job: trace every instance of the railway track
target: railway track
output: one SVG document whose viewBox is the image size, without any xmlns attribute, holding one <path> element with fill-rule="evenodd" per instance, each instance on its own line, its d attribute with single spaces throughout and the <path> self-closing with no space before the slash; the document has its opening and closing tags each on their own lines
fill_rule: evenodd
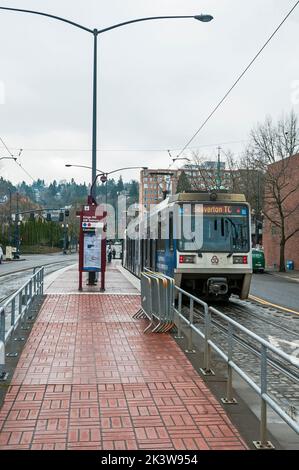
<svg viewBox="0 0 299 470">
<path fill-rule="evenodd" d="M 273 344 L 288 354 L 295 355 L 297 350 L 298 364 L 299 366 L 299 338 L 298 323 L 296 323 L 296 329 L 292 329 L 281 323 L 286 320 L 284 315 L 277 312 L 278 317 L 274 320 L 268 317 L 259 306 L 253 305 L 249 305 L 243 301 L 236 301 L 233 299 L 227 306 L 216 306 L 220 311 Z M 268 389 L 270 393 L 288 414 L 292 415 L 293 419 L 299 416 L 299 385 L 298 387 L 299 376 L 298 367 L 287 364 L 282 360 L 269 352 L 268 383 Z M 247 372 L 256 383 L 260 383 L 260 347 L 244 333 L 239 331 L 234 331 L 234 349 L 233 356 L 235 361 L 241 368 Z M 212 339 L 222 350 L 227 352 L 227 325 L 225 321 L 212 315 Z M 202 330 L 204 317 L 203 312 L 199 309 L 194 309 L 194 324 Z M 188 319 L 189 313 L 188 306 L 184 305 L 182 312 Z"/>
<path fill-rule="evenodd" d="M 241 319 L 243 324 L 246 328 L 249 324 L 249 329 L 257 329 L 256 324 L 257 326 L 256 320 L 264 324 L 270 325 L 275 328 L 299 339 L 299 330 L 298 317 L 291 314 L 286 314 L 276 309 L 258 305 L 260 304 L 246 301 L 241 301 L 238 299 L 232 299 L 229 304 L 220 308 L 221 311 L 240 322 Z M 286 317 L 288 318 L 288 323 L 291 327 L 284 326 Z M 277 320 L 272 319 L 274 316 Z"/>
</svg>

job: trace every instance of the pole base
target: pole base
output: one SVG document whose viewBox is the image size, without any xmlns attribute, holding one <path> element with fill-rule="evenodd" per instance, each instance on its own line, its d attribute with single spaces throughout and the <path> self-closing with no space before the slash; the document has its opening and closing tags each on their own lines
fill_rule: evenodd
<svg viewBox="0 0 299 470">
<path fill-rule="evenodd" d="M 254 446 L 259 450 L 271 450 L 275 449 L 274 445 L 269 441 L 267 441 L 264 443 L 263 443 L 260 441 L 253 441 Z"/>
<path fill-rule="evenodd" d="M 11 353 L 7 353 L 6 356 L 7 357 L 17 357 L 18 355 L 18 353 L 16 352 L 9 352 Z"/>
<path fill-rule="evenodd" d="M 215 375 L 214 371 L 211 369 L 206 369 L 200 368 L 200 373 L 201 371 L 202 375 L 208 376 L 212 376 Z"/>
<path fill-rule="evenodd" d="M 221 398 L 221 402 L 224 404 L 238 404 L 237 400 L 234 398 L 233 398 L 230 400 L 226 398 Z"/>
<path fill-rule="evenodd" d="M 92 286 L 96 285 L 96 273 L 94 272 L 89 272 L 88 275 L 88 280 L 87 285 Z"/>
<path fill-rule="evenodd" d="M 8 379 L 8 375 L 10 375 L 6 372 L 4 371 L 0 373 L 0 381 L 6 381 Z"/>
</svg>

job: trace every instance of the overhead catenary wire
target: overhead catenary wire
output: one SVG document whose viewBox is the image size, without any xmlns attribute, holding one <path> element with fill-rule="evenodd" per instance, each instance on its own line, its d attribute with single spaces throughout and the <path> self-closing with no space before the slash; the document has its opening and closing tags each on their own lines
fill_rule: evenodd
<svg viewBox="0 0 299 470">
<path fill-rule="evenodd" d="M 14 159 L 15 163 L 24 171 L 27 176 L 31 178 L 32 181 L 35 181 L 31 174 L 25 169 L 19 161 L 17 161 L 20 156 L 21 153 L 23 149 L 21 149 L 20 148 L 18 157 L 15 157 L 15 156 L 11 151 L 4 141 L 2 137 L 0 135 L 0 140 L 4 147 L 7 151 L 9 153 L 10 157 Z"/>
<path fill-rule="evenodd" d="M 30 179 L 34 182 L 35 180 L 31 174 L 24 168 L 20 162 L 16 161 L 15 161 L 18 166 L 25 172 L 28 177 L 30 177 Z"/>
<path fill-rule="evenodd" d="M 238 77 L 233 84 L 218 103 L 212 110 L 205 120 L 203 122 L 199 128 L 188 141 L 180 151 L 177 156 L 178 159 L 182 154 L 189 146 L 191 143 L 197 136 L 220 107 L 224 102 L 230 94 L 247 72 L 260 55 L 280 29 L 299 4 L 299 0 L 295 4 L 283 19 L 274 31 L 246 67 Z"/>
<path fill-rule="evenodd" d="M 2 139 L 0 135 L 0 140 L 4 147 L 12 158 L 14 158 L 14 156 L 11 152 L 9 148 L 7 146 L 3 139 Z"/>
<path fill-rule="evenodd" d="M 157 152 L 168 152 L 168 151 L 172 152 L 179 151 L 181 147 L 173 148 L 167 147 L 169 148 L 107 148 L 103 148 L 97 149 L 97 152 Z M 91 149 L 83 148 L 25 148 L 22 150 L 29 152 L 91 152 Z M 202 148 L 214 147 L 221 145 L 228 145 L 241 144 L 246 142 L 246 140 L 235 140 L 233 141 L 229 141 L 212 143 L 204 144 L 194 147 L 190 148 L 192 150 L 198 150 Z M 17 150 L 16 148 L 12 150 Z"/>
</svg>

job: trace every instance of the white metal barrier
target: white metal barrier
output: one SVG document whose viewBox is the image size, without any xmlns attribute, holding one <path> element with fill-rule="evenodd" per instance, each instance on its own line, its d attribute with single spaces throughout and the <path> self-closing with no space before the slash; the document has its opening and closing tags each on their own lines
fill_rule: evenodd
<svg viewBox="0 0 299 470">
<path fill-rule="evenodd" d="M 4 369 L 6 356 L 16 356 L 17 352 L 4 353 L 9 340 L 19 325 L 23 325 L 23 329 L 27 328 L 25 325 L 28 319 L 28 314 L 34 298 L 43 295 L 44 283 L 44 266 L 38 269 L 34 269 L 33 274 L 27 282 L 20 288 L 0 306 L 0 380 L 6 380 L 7 374 Z M 22 340 L 22 338 L 14 338 L 17 340 Z"/>
<path fill-rule="evenodd" d="M 147 271 L 141 274 L 141 293 L 142 291 L 141 300 L 142 307 L 134 316 L 135 318 L 139 318 L 143 316 L 147 317 L 150 321 L 150 323 L 144 331 L 145 332 L 149 331 L 152 327 L 152 332 L 157 332 L 161 333 L 170 331 L 174 327 L 173 316 L 173 294 L 174 280 L 171 278 L 149 270 L 145 270 Z"/>
</svg>

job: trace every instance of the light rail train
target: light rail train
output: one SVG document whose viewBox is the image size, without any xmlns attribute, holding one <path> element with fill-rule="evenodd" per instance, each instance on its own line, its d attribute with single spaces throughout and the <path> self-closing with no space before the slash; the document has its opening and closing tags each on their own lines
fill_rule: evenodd
<svg viewBox="0 0 299 470">
<path fill-rule="evenodd" d="M 176 285 L 193 294 L 203 299 L 214 300 L 227 300 L 232 293 L 245 300 L 249 294 L 252 270 L 250 207 L 243 194 L 230 194 L 222 192 L 198 193 L 181 193 L 167 198 L 146 214 L 130 222 L 127 229 L 124 244 L 124 254 L 123 263 L 126 268 L 137 276 L 146 268 L 163 273 L 174 278 Z"/>
</svg>

